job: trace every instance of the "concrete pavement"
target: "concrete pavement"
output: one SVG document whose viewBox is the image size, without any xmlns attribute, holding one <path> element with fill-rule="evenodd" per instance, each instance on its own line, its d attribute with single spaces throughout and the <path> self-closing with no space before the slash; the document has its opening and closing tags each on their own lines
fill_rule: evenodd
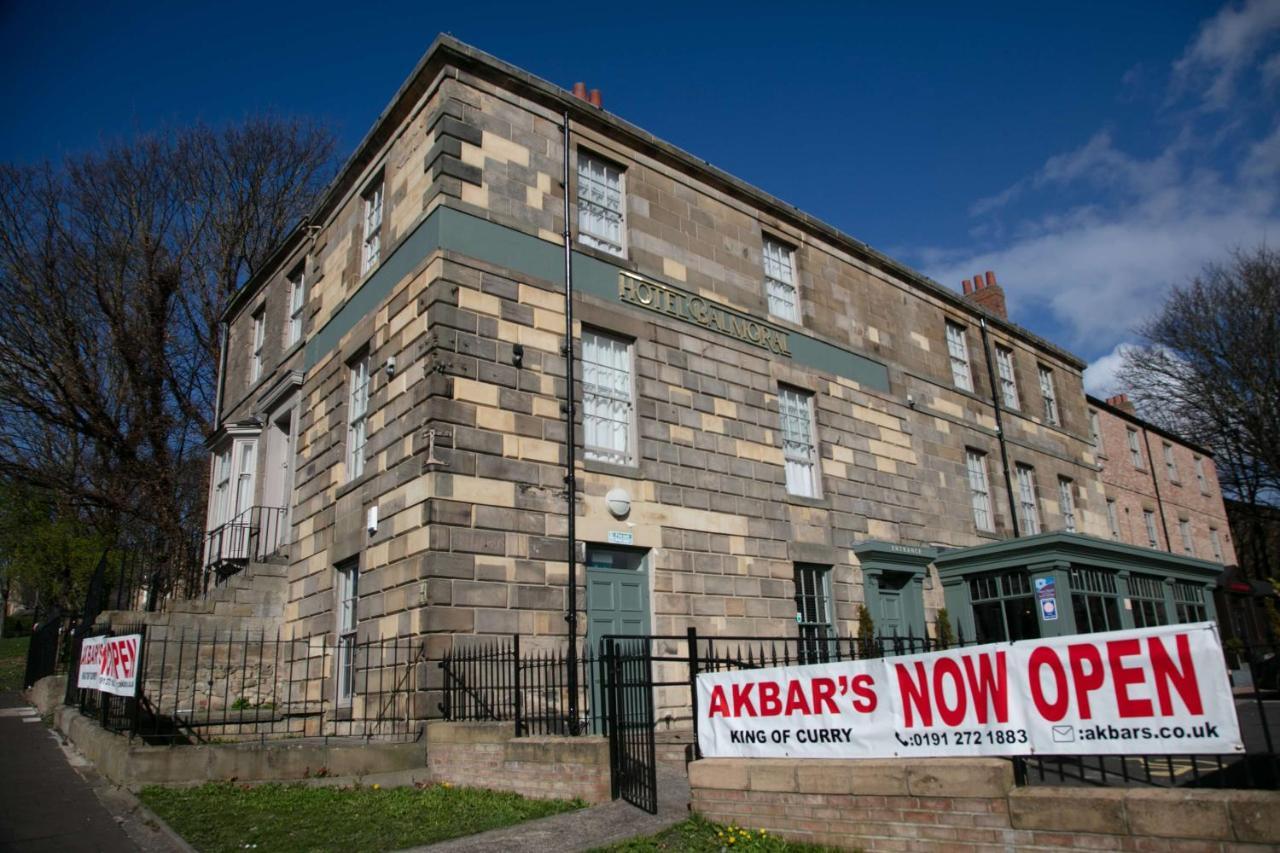
<svg viewBox="0 0 1280 853">
<path fill-rule="evenodd" d="M 98 853 L 164 853 L 191 849 L 148 823 L 148 813 L 138 811 L 137 799 L 100 779 L 89 763 L 63 744 L 59 735 L 45 726 L 36 713 L 17 693 L 0 693 L 0 853 Z"/>
</svg>

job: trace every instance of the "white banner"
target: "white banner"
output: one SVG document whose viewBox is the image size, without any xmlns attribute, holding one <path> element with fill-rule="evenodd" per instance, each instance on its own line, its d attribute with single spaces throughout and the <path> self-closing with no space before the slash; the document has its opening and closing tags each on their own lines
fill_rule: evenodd
<svg viewBox="0 0 1280 853">
<path fill-rule="evenodd" d="M 82 640 L 77 686 L 81 688 L 94 689 L 120 696 L 131 697 L 136 696 L 138 655 L 141 645 L 141 635 L 134 634 L 116 637 L 89 637 Z"/>
<path fill-rule="evenodd" d="M 697 682 L 699 744 L 704 757 L 781 757 L 850 758 L 927 756 L 1224 753 L 1243 752 L 1236 710 L 1215 624 L 1200 623 L 993 644 L 870 660 L 700 674 Z"/>
<path fill-rule="evenodd" d="M 84 689 L 97 689 L 101 655 L 103 650 L 103 643 L 105 637 L 86 637 L 81 641 L 80 659 L 78 668 L 77 687 Z"/>
</svg>

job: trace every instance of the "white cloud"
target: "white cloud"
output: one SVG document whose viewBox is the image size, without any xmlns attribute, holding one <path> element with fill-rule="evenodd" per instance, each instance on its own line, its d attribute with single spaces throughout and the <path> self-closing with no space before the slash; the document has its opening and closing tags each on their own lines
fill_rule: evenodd
<svg viewBox="0 0 1280 853">
<path fill-rule="evenodd" d="M 1124 351 L 1130 346 L 1127 342 L 1118 345 L 1109 352 L 1090 363 L 1084 373 L 1084 388 L 1087 393 L 1104 399 L 1119 392 L 1118 372 L 1123 362 Z"/>
<path fill-rule="evenodd" d="M 1280 3 L 1275 0 L 1247 0 L 1242 5 L 1228 5 L 1203 24 L 1197 36 L 1174 66 L 1171 95 L 1177 97 L 1195 89 L 1205 110 L 1223 110 L 1229 105 L 1234 95 L 1238 78 L 1275 31 L 1280 30 Z"/>
<path fill-rule="evenodd" d="M 930 248 L 914 253 L 928 274 L 952 288 L 976 270 L 995 269 L 1001 281 L 1013 319 L 1049 332 L 1068 348 L 1090 355 L 1110 352 L 1161 305 L 1170 285 L 1181 284 L 1235 247 L 1247 248 L 1280 236 L 1280 122 L 1259 130 L 1255 103 L 1240 102 L 1227 110 L 1184 117 L 1171 126 L 1152 117 L 1151 134 L 1168 133 L 1163 146 L 1152 156 L 1137 156 L 1120 145 L 1111 129 L 1099 129 L 1077 148 L 1047 157 L 1040 169 L 971 207 L 973 239 L 989 244 L 984 250 Z M 1196 84 L 1195 98 L 1228 106 L 1243 69 L 1280 33 L 1280 0 L 1228 7 L 1205 22 L 1173 70 L 1170 91 Z M 1103 363 L 1096 375 L 1108 376 Z"/>
</svg>

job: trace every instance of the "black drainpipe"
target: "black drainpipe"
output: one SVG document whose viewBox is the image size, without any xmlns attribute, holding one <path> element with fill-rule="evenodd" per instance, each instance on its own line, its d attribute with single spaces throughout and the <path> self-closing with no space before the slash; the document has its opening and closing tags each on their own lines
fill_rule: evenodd
<svg viewBox="0 0 1280 853">
<path fill-rule="evenodd" d="M 1156 460 L 1151 451 L 1148 431 L 1143 425 L 1142 430 L 1143 439 L 1147 454 L 1148 463 L 1150 467 L 1150 473 L 1162 527 L 1166 542 L 1166 549 L 1169 553 L 1173 553 L 1172 542 L 1167 524 L 1163 502 L 1161 498 L 1156 471 Z"/>
<path fill-rule="evenodd" d="M 566 109 L 563 114 L 563 226 L 565 287 L 565 341 L 562 351 L 565 361 L 566 396 L 564 406 L 566 418 L 566 466 L 568 579 L 567 599 L 568 669 L 567 678 L 570 734 L 579 734 L 577 650 L 576 537 L 576 506 L 575 435 L 576 421 L 573 334 L 573 303 L 570 186 L 570 114 Z"/>
<path fill-rule="evenodd" d="M 1004 477 L 1009 504 L 1014 538 L 1020 537 L 1020 527 L 1018 519 L 1018 504 L 1015 499 L 1005 435 L 1003 428 L 1002 409 L 999 398 L 999 388 L 992 360 L 987 325 L 984 317 L 979 317 L 979 322 L 991 393 L 991 399 L 995 414 L 997 436 L 1001 455 Z"/>
</svg>

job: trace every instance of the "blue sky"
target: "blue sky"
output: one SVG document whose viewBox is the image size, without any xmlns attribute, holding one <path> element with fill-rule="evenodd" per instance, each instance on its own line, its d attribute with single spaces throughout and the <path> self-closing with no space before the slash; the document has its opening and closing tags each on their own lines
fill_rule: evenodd
<svg viewBox="0 0 1280 853">
<path fill-rule="evenodd" d="M 606 109 L 779 196 L 953 287 L 972 273 L 994 268 L 1006 290 L 1013 318 L 1090 360 L 1090 390 L 1107 392 L 1116 352 L 1169 288 L 1234 247 L 1280 240 L 1280 0 L 962 4 L 776 3 L 693 4 L 391 3 L 38 3 L 0 0 L 0 31 L 4 37 L 0 98 L 9 129 L 0 139 L 0 161 L 32 162 L 93 149 L 105 140 L 195 118 L 215 123 L 266 110 L 316 117 L 337 129 L 343 156 L 353 148 L 434 37 L 442 30 L 566 88 L 579 79 L 602 90 Z"/>
</svg>

